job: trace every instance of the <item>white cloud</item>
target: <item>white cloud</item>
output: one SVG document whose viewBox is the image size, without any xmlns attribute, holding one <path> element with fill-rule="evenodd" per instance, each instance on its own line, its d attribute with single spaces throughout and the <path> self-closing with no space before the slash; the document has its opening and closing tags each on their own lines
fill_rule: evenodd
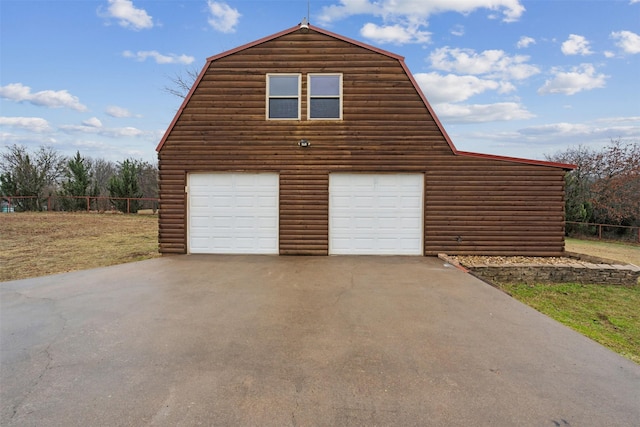
<svg viewBox="0 0 640 427">
<path fill-rule="evenodd" d="M 105 111 L 107 115 L 117 118 L 125 118 L 132 117 L 132 114 L 126 109 L 121 107 L 115 106 L 108 106 Z"/>
<path fill-rule="evenodd" d="M 640 35 L 637 34 L 630 31 L 620 31 L 618 32 L 612 32 L 610 37 L 616 40 L 616 45 L 620 48 L 626 53 L 631 54 L 635 54 L 640 53 Z"/>
<path fill-rule="evenodd" d="M 208 0 L 208 7 L 210 14 L 208 21 L 209 25 L 218 31 L 225 33 L 231 33 L 235 32 L 235 28 L 238 23 L 241 16 L 237 9 L 232 8 L 227 3 Z"/>
<path fill-rule="evenodd" d="M 558 136 L 565 135 L 584 135 L 589 133 L 590 127 L 584 124 L 575 124 L 563 122 L 558 123 L 546 124 L 526 128 L 519 130 L 519 133 L 526 135 L 554 135 Z"/>
<path fill-rule="evenodd" d="M 387 25 L 381 26 L 371 23 L 366 23 L 359 32 L 364 37 L 375 41 L 379 43 L 391 43 L 395 44 L 416 43 L 427 43 L 430 39 L 430 32 L 419 31 L 417 27 L 409 28 L 397 24 L 395 25 Z"/>
<path fill-rule="evenodd" d="M 552 123 L 524 128 L 517 132 L 524 137 L 544 139 L 562 138 L 570 141 L 573 137 L 576 143 L 583 143 L 590 139 L 604 141 L 619 137 L 626 138 L 636 138 L 640 137 L 640 117 L 617 117 L 612 118 L 604 118 L 587 123 L 572 123 L 564 122 Z"/>
<path fill-rule="evenodd" d="M 108 0 L 107 12 L 101 14 L 108 18 L 113 18 L 117 19 L 120 26 L 137 30 L 153 28 L 153 18 L 143 9 L 136 8 L 131 0 Z"/>
<path fill-rule="evenodd" d="M 464 35 L 465 33 L 465 28 L 461 25 L 457 25 L 453 27 L 450 32 L 452 35 L 457 36 L 459 37 Z"/>
<path fill-rule="evenodd" d="M 549 155 L 573 146 L 591 146 L 599 149 L 613 138 L 624 138 L 632 141 L 640 138 L 640 117 L 612 117 L 582 122 L 562 122 L 542 124 L 514 130 L 482 129 L 476 126 L 472 127 L 465 133 L 450 133 L 460 149 L 485 152 L 491 151 L 504 155 L 511 155 L 517 157 L 536 158 L 545 159 L 545 154 Z"/>
<path fill-rule="evenodd" d="M 133 127 L 111 128 L 101 126 L 96 126 L 96 123 L 88 123 L 86 121 L 79 125 L 63 125 L 58 128 L 66 133 L 71 133 L 94 134 L 112 138 L 125 137 L 143 137 L 148 135 L 150 133 Z"/>
<path fill-rule="evenodd" d="M 327 24 L 354 15 L 370 15 L 381 19 L 385 23 L 380 25 L 369 22 L 362 27 L 360 32 L 365 37 L 379 42 L 400 44 L 409 43 L 422 43 L 430 41 L 431 33 L 419 29 L 428 25 L 428 18 L 435 14 L 453 12 L 468 14 L 479 9 L 486 9 L 503 13 L 503 21 L 510 22 L 518 20 L 525 10 L 518 0 L 368 0 L 339 0 L 338 3 L 323 7 L 318 19 L 320 23 Z M 464 27 L 457 26 L 450 32 L 454 35 L 459 36 L 464 35 Z"/>
<path fill-rule="evenodd" d="M 83 125 L 91 127 L 100 128 L 103 126 L 101 121 L 96 117 L 92 117 L 92 118 L 86 120 L 82 122 Z"/>
<path fill-rule="evenodd" d="M 527 36 L 522 36 L 519 40 L 516 45 L 516 47 L 520 49 L 522 48 L 526 48 L 531 45 L 536 43 L 536 41 L 534 38 Z"/>
<path fill-rule="evenodd" d="M 31 88 L 20 83 L 12 83 L 0 88 L 0 97 L 18 102 L 27 102 L 39 106 L 44 106 L 52 108 L 62 108 L 64 107 L 73 109 L 77 111 L 87 111 L 87 107 L 79 102 L 79 98 L 70 94 L 67 90 L 54 91 L 48 90 L 32 93 Z"/>
<path fill-rule="evenodd" d="M 519 0 L 459 0 L 455 1 L 447 0 L 380 0 L 376 1 L 362 0 L 340 0 L 339 3 L 323 7 L 318 20 L 323 23 L 328 23 L 355 15 L 368 14 L 384 18 L 386 20 L 394 20 L 401 18 L 410 20 L 419 19 L 425 19 L 432 15 L 447 12 L 457 12 L 463 14 L 467 14 L 479 9 L 485 9 L 502 12 L 504 22 L 517 21 L 526 9 L 521 5 Z"/>
<path fill-rule="evenodd" d="M 589 55 L 593 53 L 590 49 L 589 43 L 584 36 L 577 35 L 571 34 L 567 40 L 561 44 L 561 49 L 562 53 L 566 55 L 583 55 L 581 56 Z"/>
<path fill-rule="evenodd" d="M 551 71 L 553 78 L 546 81 L 542 87 L 538 89 L 538 94 L 558 94 L 573 95 L 579 92 L 604 87 L 606 83 L 607 75 L 601 73 L 597 74 L 595 68 L 592 64 L 581 64 L 580 66 L 574 67 L 570 71 L 566 72 L 559 68 L 553 68 Z"/>
<path fill-rule="evenodd" d="M 22 133 L 18 134 L 15 134 L 7 132 L 0 132 L 0 140 L 8 144 L 15 144 L 35 147 L 42 146 L 55 145 L 58 141 L 54 138 L 49 135 L 51 134 L 39 133 L 33 133 L 33 132 L 26 134 Z"/>
<path fill-rule="evenodd" d="M 431 53 L 429 58 L 433 67 L 439 70 L 463 74 L 482 75 L 495 78 L 522 80 L 539 73 L 540 71 L 538 67 L 525 63 L 529 60 L 529 56 L 521 55 L 510 56 L 501 50 L 488 50 L 478 53 L 471 49 L 465 49 L 445 47 L 437 49 Z"/>
<path fill-rule="evenodd" d="M 414 75 L 417 82 L 431 104 L 447 103 L 464 101 L 473 96 L 484 92 L 488 90 L 497 90 L 502 86 L 498 82 L 491 80 L 485 80 L 471 75 L 461 76 L 451 74 L 443 75 L 434 72 L 430 73 L 419 73 Z"/>
<path fill-rule="evenodd" d="M 485 104 L 454 104 L 444 103 L 433 106 L 439 118 L 449 123 L 477 123 L 501 121 L 523 120 L 532 118 L 534 115 L 521 105 L 513 102 L 501 102 L 503 103 Z"/>
<path fill-rule="evenodd" d="M 195 59 L 194 57 L 186 55 L 166 54 L 162 54 L 154 50 L 152 51 L 139 51 L 135 53 L 128 50 L 123 52 L 123 56 L 127 58 L 131 58 L 141 62 L 145 61 L 148 57 L 154 59 L 157 64 L 173 64 L 177 63 L 182 64 L 191 64 Z"/>
<path fill-rule="evenodd" d="M 34 132 L 40 133 L 47 132 L 51 130 L 51 128 L 47 120 L 42 118 L 32 117 L 0 117 L 0 126 L 6 126 L 10 127 L 23 129 Z"/>
</svg>

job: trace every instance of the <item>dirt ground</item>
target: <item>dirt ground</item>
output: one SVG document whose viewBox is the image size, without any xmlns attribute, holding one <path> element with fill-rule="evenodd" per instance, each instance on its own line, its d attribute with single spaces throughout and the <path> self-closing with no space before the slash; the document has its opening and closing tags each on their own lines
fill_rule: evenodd
<svg viewBox="0 0 640 427">
<path fill-rule="evenodd" d="M 32 213 L 0 213 L 0 281 L 14 280 L 111 265 L 151 258 L 159 256 L 157 248 L 157 215 L 136 215 L 85 213 L 51 213 L 36 212 Z"/>
</svg>

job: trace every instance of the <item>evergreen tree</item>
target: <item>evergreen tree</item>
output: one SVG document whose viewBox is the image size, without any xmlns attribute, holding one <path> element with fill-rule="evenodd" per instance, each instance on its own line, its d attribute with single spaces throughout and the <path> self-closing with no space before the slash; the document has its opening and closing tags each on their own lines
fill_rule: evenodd
<svg viewBox="0 0 640 427">
<path fill-rule="evenodd" d="M 118 169 L 117 174 L 111 177 L 108 184 L 108 189 L 110 196 L 115 199 L 111 201 L 117 209 L 123 212 L 136 213 L 140 206 L 140 202 L 136 200 L 123 200 L 120 198 L 141 198 L 142 194 L 139 188 L 138 182 L 139 164 L 134 160 L 128 159 L 118 164 Z"/>
<path fill-rule="evenodd" d="M 64 196 L 83 197 L 87 196 L 94 197 L 97 195 L 97 188 L 95 184 L 92 185 L 93 175 L 91 171 L 89 160 L 81 157 L 78 151 L 74 157 L 68 160 L 66 169 L 64 173 L 65 179 L 62 183 L 62 189 L 60 194 Z M 64 208 L 70 210 L 82 210 L 87 209 L 87 203 L 86 199 L 63 199 L 62 203 Z"/>
</svg>

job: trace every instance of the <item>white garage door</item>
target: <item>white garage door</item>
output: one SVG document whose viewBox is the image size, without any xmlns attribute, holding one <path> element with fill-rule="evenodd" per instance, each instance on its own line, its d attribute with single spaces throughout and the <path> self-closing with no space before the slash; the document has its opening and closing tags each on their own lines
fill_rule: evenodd
<svg viewBox="0 0 640 427">
<path fill-rule="evenodd" d="M 329 186 L 330 201 L 329 206 L 330 223 L 329 228 L 329 254 L 423 255 L 422 242 L 423 185 L 424 179 L 422 174 L 331 174 Z"/>
<path fill-rule="evenodd" d="M 189 221 L 188 230 L 189 252 L 194 253 L 259 254 L 278 254 L 278 196 L 279 180 L 277 174 L 266 173 L 262 174 L 236 173 L 213 173 L 211 174 L 193 174 L 189 176 L 188 192 L 189 208 Z"/>
</svg>

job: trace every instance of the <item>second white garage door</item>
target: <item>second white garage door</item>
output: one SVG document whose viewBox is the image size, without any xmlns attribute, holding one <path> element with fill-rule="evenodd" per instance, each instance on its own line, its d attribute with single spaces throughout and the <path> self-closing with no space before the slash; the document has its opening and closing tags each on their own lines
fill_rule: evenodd
<svg viewBox="0 0 640 427">
<path fill-rule="evenodd" d="M 330 174 L 329 187 L 329 254 L 422 255 L 423 209 L 424 178 L 422 174 L 339 174 Z"/>
<path fill-rule="evenodd" d="M 189 176 L 188 198 L 189 202 L 189 216 L 188 237 L 190 253 L 260 254 L 278 254 L 278 197 L 279 179 L 278 174 L 268 173 L 251 174 L 247 173 L 214 173 L 210 174 L 193 174 Z"/>
</svg>

